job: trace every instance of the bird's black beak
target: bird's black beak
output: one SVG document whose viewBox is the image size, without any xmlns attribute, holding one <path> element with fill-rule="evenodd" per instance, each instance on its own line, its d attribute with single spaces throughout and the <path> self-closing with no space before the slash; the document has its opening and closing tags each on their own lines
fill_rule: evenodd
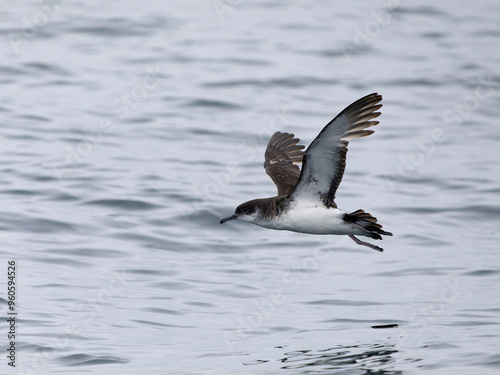
<svg viewBox="0 0 500 375">
<path fill-rule="evenodd" d="M 220 224 L 222 224 L 228 221 L 232 220 L 237 219 L 238 215 L 234 214 L 233 215 L 226 218 L 223 218 L 220 222 Z"/>
</svg>

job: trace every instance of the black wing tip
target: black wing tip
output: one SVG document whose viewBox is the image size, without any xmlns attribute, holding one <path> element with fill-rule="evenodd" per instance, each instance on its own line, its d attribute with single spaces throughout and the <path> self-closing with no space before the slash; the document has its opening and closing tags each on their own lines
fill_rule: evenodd
<svg viewBox="0 0 500 375">
<path fill-rule="evenodd" d="M 292 133 L 278 131 L 274 133 L 269 140 L 268 145 L 275 145 L 280 142 L 282 142 L 287 140 L 291 140 L 296 136 Z M 297 141 L 300 141 L 298 138 Z"/>
<path fill-rule="evenodd" d="M 364 97 L 363 96 L 360 100 L 371 98 L 375 98 L 379 99 L 379 101 L 383 99 L 382 95 L 377 93 L 378 92 L 374 92 L 370 94 L 369 94 Z"/>
<path fill-rule="evenodd" d="M 357 100 L 348 107 L 348 108 L 352 106 L 353 107 L 365 108 L 365 109 L 369 107 L 372 113 L 379 109 L 384 105 L 382 104 L 376 104 L 381 102 L 383 98 L 380 94 L 376 93 L 369 94 Z"/>
<path fill-rule="evenodd" d="M 266 149 L 264 166 L 279 162 L 300 163 L 302 162 L 304 145 L 297 144 L 301 141 L 292 133 L 287 133 L 278 131 L 271 136 Z"/>
</svg>

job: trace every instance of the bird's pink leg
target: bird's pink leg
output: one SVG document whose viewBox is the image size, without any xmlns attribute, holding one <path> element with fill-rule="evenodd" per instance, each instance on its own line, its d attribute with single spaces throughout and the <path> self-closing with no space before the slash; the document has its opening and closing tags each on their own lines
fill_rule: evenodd
<svg viewBox="0 0 500 375">
<path fill-rule="evenodd" d="M 382 252 L 383 252 L 383 249 L 377 246 L 370 243 L 359 240 L 358 238 L 353 235 L 349 235 L 349 236 L 355 243 L 359 245 L 363 245 L 371 248 L 377 251 Z"/>
</svg>

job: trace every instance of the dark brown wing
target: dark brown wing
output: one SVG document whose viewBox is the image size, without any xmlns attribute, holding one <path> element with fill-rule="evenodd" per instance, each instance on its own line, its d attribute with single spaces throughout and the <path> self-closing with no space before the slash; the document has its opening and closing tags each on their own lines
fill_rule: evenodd
<svg viewBox="0 0 500 375">
<path fill-rule="evenodd" d="M 334 200 L 336 191 L 342 179 L 345 166 L 348 141 L 372 134 L 374 130 L 365 130 L 370 127 L 378 124 L 378 121 L 370 121 L 381 114 L 376 111 L 382 107 L 379 103 L 383 97 L 375 93 L 362 98 L 351 104 L 332 120 L 325 127 L 307 149 L 304 156 L 301 176 L 291 196 L 306 201 L 316 202 L 320 200 L 328 207 L 336 207 Z"/>
<path fill-rule="evenodd" d="M 300 175 L 300 169 L 295 163 L 302 163 L 303 156 L 304 152 L 302 150 L 305 146 L 296 144 L 301 140 L 294 138 L 294 134 L 277 132 L 269 140 L 265 154 L 265 158 L 264 167 L 267 173 L 271 178 L 277 187 L 278 192 L 278 196 L 289 195 L 296 185 Z"/>
</svg>

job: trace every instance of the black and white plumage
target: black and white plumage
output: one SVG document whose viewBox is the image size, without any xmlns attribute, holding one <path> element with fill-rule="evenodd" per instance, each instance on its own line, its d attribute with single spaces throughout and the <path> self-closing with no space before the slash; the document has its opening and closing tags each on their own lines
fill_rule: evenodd
<svg viewBox="0 0 500 375">
<path fill-rule="evenodd" d="M 278 132 L 271 137 L 266 150 L 264 168 L 276 185 L 278 192 L 276 197 L 252 200 L 239 205 L 233 215 L 221 220 L 221 224 L 229 220 L 238 219 L 271 229 L 297 231 L 302 233 L 348 235 L 358 244 L 367 246 L 379 251 L 384 251 L 379 247 L 360 240 L 354 235 L 365 236 L 376 239 L 382 239 L 381 235 L 393 235 L 383 230 L 376 218 L 360 209 L 349 214 L 337 208 L 335 201 L 335 195 L 344 173 L 346 163 L 347 145 L 350 140 L 367 136 L 375 131 L 366 129 L 380 123 L 375 120 L 380 114 L 382 96 L 374 93 L 362 98 L 351 104 L 324 127 L 305 152 L 301 150 L 305 147 L 298 144 L 299 140 L 293 134 Z M 302 170 L 297 166 L 302 162 Z"/>
</svg>

